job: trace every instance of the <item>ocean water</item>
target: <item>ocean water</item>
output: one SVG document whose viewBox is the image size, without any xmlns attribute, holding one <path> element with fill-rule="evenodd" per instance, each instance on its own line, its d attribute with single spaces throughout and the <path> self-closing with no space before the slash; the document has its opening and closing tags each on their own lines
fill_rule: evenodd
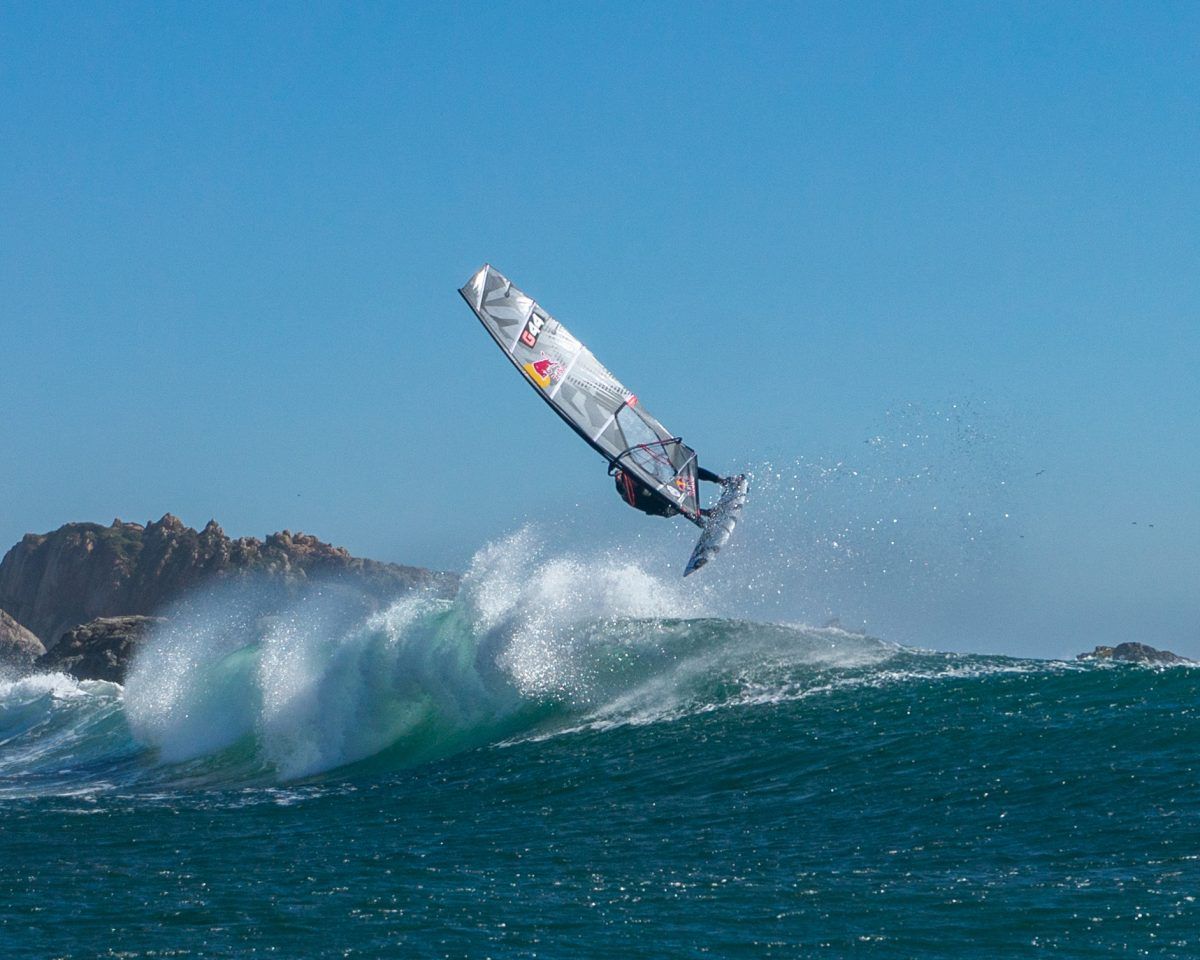
<svg viewBox="0 0 1200 960">
<path fill-rule="evenodd" d="M 280 617 L 260 618 L 248 593 L 195 597 L 147 646 L 124 686 L 45 675 L 0 682 L 0 957 L 1025 957 L 1200 957 L 1199 669 L 1084 664 L 921 651 L 840 630 L 721 617 L 701 591 L 652 576 L 635 564 L 538 557 L 521 534 L 479 552 L 455 601 L 415 597 L 367 617 L 348 596 L 320 589 Z"/>
</svg>

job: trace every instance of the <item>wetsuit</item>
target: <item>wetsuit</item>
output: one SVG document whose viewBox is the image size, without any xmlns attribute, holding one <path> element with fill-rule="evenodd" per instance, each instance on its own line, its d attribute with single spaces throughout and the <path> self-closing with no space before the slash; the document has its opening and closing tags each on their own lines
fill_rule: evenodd
<svg viewBox="0 0 1200 960">
<path fill-rule="evenodd" d="M 676 507 L 659 495 L 654 493 L 631 476 L 618 468 L 614 474 L 616 489 L 626 503 L 638 510 L 652 516 L 672 517 L 680 512 Z M 697 480 L 722 484 L 723 478 L 699 466 L 697 466 Z M 701 509 L 701 516 L 708 512 Z"/>
</svg>

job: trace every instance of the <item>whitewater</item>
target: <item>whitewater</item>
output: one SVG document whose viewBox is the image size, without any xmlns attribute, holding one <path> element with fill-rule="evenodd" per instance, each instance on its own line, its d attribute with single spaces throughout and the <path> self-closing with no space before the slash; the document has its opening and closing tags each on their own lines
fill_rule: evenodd
<svg viewBox="0 0 1200 960">
<path fill-rule="evenodd" d="M 253 587 L 225 588 L 186 599 L 144 646 L 123 686 L 46 674 L 0 682 L 0 929 L 9 955 L 58 957 L 271 956 L 828 956 L 833 957 L 1194 956 L 1197 951 L 1200 821 L 1195 751 L 1200 670 L 1037 660 L 920 650 L 838 628 L 722 616 L 721 591 L 696 589 L 626 556 L 555 552 L 529 527 L 478 551 L 454 600 L 415 595 L 373 614 L 346 592 L 318 586 L 284 613 L 258 614 Z"/>
<path fill-rule="evenodd" d="M 468 749 L 622 725 L 662 722 L 722 707 L 778 702 L 828 689 L 830 683 L 876 682 L 917 665 L 922 658 L 890 644 L 843 630 L 725 619 L 712 615 L 704 592 L 652 575 L 631 561 L 565 555 L 547 556 L 538 532 L 528 527 L 478 552 L 453 601 L 417 594 L 367 616 L 352 589 L 317 585 L 286 611 L 265 616 L 255 586 L 238 583 L 212 589 L 178 603 L 135 658 L 124 685 L 51 674 L 26 677 L 0 685 L 6 728 L 2 796 L 79 791 L 91 788 L 204 783 L 208 786 L 289 782 L 343 770 L 361 762 L 398 769 Z"/>
</svg>

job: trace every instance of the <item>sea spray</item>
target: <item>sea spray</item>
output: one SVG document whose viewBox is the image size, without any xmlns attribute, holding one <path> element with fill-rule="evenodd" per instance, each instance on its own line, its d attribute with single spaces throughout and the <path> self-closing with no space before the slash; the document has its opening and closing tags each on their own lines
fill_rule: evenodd
<svg viewBox="0 0 1200 960">
<path fill-rule="evenodd" d="M 525 697 L 554 696 L 577 702 L 588 699 L 589 674 L 582 663 L 587 650 L 606 645 L 625 645 L 616 634 L 617 624 L 628 619 L 649 620 L 702 616 L 707 612 L 702 600 L 678 581 L 656 578 L 633 561 L 620 557 L 554 553 L 546 549 L 544 537 L 535 528 L 529 527 L 486 547 L 475 556 L 458 596 L 483 646 Z"/>
<path fill-rule="evenodd" d="M 248 752 L 283 779 L 306 776 L 359 761 L 385 751 L 407 763 L 507 736 L 557 708 L 587 701 L 589 659 L 580 649 L 606 644 L 605 627 L 617 618 L 655 617 L 697 610 L 675 585 L 663 585 L 630 563 L 544 555 L 534 531 L 525 529 L 479 551 L 454 602 L 419 595 L 399 600 L 384 611 L 366 614 L 361 599 L 343 587 L 317 586 L 283 611 L 258 597 L 254 585 L 242 583 L 215 588 L 180 605 L 144 645 L 129 673 L 124 704 L 132 733 L 164 763 L 179 763 L 225 751 Z"/>
<path fill-rule="evenodd" d="M 963 642 L 961 634 L 945 638 L 930 635 L 929 615 L 987 592 L 995 577 L 1012 566 L 1014 547 L 1023 532 L 1033 470 L 1017 454 L 1008 415 L 996 405 L 962 399 L 932 405 L 898 404 L 877 421 L 869 434 L 848 439 L 840 449 L 822 454 L 777 453 L 737 465 L 751 474 L 752 502 L 744 512 L 735 537 L 704 585 L 721 615 L 760 619 L 799 619 L 819 623 L 838 618 L 842 623 L 924 644 Z"/>
</svg>

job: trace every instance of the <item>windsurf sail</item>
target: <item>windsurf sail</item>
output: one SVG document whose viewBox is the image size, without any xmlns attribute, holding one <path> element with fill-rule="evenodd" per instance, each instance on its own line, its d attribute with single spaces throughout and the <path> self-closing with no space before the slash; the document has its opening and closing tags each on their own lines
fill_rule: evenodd
<svg viewBox="0 0 1200 960">
<path fill-rule="evenodd" d="M 459 291 L 501 349 L 543 400 L 614 468 L 619 467 L 696 524 L 703 526 L 698 502 L 696 453 L 670 432 L 642 406 L 637 397 L 616 379 L 577 338 L 500 272 L 485 264 Z"/>
</svg>

